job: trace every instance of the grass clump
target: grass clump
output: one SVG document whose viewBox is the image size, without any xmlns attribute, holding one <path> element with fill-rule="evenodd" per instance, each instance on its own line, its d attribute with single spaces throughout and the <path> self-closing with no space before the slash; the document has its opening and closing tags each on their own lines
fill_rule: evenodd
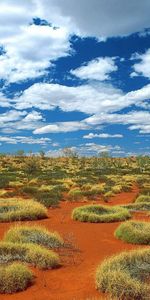
<svg viewBox="0 0 150 300">
<path fill-rule="evenodd" d="M 6 242 L 21 243 L 27 243 L 38 244 L 48 248 L 59 248 L 63 246 L 64 245 L 64 241 L 63 240 L 57 232 L 50 232 L 44 227 L 38 226 L 34 226 L 20 225 L 22 226 L 17 225 L 9 229 L 7 233 L 5 234 L 4 239 Z"/>
<path fill-rule="evenodd" d="M 16 292 L 25 290 L 32 282 L 33 280 L 33 275 L 31 271 L 25 266 L 23 264 L 17 263 L 16 262 L 12 264 L 7 266 L 0 266 L 0 291 L 1 295 L 3 293 L 11 294 Z"/>
<path fill-rule="evenodd" d="M 150 209 L 150 202 L 134 202 L 136 203 L 132 203 L 127 205 L 123 205 L 119 206 L 127 209 L 130 211 L 149 211 Z"/>
<path fill-rule="evenodd" d="M 115 236 L 119 239 L 120 239 L 128 243 L 137 244 L 141 244 L 150 245 L 150 223 L 146 222 L 134 221 L 128 221 L 123 223 L 116 229 L 115 234 Z"/>
<path fill-rule="evenodd" d="M 104 260 L 102 264 L 98 268 L 96 274 L 96 285 L 97 289 L 103 292 L 110 293 L 111 297 L 121 300 L 144 300 L 149 299 L 150 292 L 150 288 L 148 282 L 150 275 L 150 249 L 143 249 L 141 250 L 137 250 L 126 252 L 120 254 Z"/>
<path fill-rule="evenodd" d="M 52 251 L 38 245 L 30 244 L 25 244 L 5 242 L 0 242 L 0 264 L 5 264 L 16 261 L 20 261 L 31 264 L 33 266 L 37 267 L 41 269 L 48 269 L 55 268 L 60 265 L 60 261 L 58 255 Z"/>
<path fill-rule="evenodd" d="M 121 207 L 116 206 L 110 207 L 102 205 L 84 205 L 86 206 L 79 207 L 74 209 L 72 213 L 72 217 L 74 220 L 78 220 L 82 222 L 91 222 L 95 223 L 102 222 L 110 222 L 123 221 L 131 217 L 130 213 L 125 209 Z"/>
<path fill-rule="evenodd" d="M 150 196 L 148 195 L 139 195 L 136 199 L 135 203 L 148 202 L 150 202 Z"/>
<path fill-rule="evenodd" d="M 11 199 L 0 199 L 0 222 L 18 221 L 23 220 L 33 220 L 45 218 L 47 217 L 47 211 L 45 207 L 41 204 L 36 202 L 37 201 L 30 200 L 26 200 L 10 198 Z"/>
</svg>

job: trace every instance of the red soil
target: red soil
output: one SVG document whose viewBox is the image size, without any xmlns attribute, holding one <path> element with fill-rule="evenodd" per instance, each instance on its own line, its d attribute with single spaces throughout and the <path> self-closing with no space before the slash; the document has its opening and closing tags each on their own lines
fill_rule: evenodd
<svg viewBox="0 0 150 300">
<path fill-rule="evenodd" d="M 35 283 L 25 291 L 12 295 L 0 295 L 0 300 L 80 300 L 106 299 L 104 295 L 99 293 L 95 288 L 95 271 L 99 263 L 105 258 L 125 250 L 139 248 L 139 246 L 124 243 L 116 239 L 113 234 L 119 223 L 104 223 L 98 224 L 82 223 L 71 220 L 71 213 L 73 208 L 79 206 L 86 204 L 84 203 L 78 203 L 62 202 L 59 208 L 53 209 L 49 209 L 49 218 L 44 220 L 33 222 L 23 222 L 29 224 L 37 224 L 46 226 L 51 231 L 58 231 L 63 236 L 68 236 L 68 239 L 73 240 L 80 252 L 75 253 L 69 257 L 67 251 L 66 253 L 67 257 L 63 259 L 63 265 L 60 269 L 45 271 L 34 270 L 36 276 Z M 110 205 L 119 204 L 126 204 L 133 201 L 138 193 L 138 190 L 135 186 L 131 192 L 127 193 L 122 193 L 111 198 Z M 6 232 L 12 223 L 0 223 L 0 238 L 2 238 L 4 233 Z"/>
</svg>

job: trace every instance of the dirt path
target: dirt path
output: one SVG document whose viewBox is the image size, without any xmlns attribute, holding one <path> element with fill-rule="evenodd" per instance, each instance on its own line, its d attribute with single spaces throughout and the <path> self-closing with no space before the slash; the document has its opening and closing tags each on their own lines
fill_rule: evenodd
<svg viewBox="0 0 150 300">
<path fill-rule="evenodd" d="M 49 210 L 49 218 L 41 221 L 33 222 L 28 222 L 28 224 L 38 224 L 46 226 L 50 230 L 56 230 L 61 234 L 73 242 L 80 251 L 75 252 L 73 256 L 68 257 L 65 261 L 63 266 L 56 270 L 43 271 L 35 270 L 36 276 L 35 284 L 23 292 L 12 295 L 0 295 L 0 300 L 77 300 L 86 300 L 105 299 L 104 295 L 95 290 L 95 270 L 99 263 L 105 258 L 120 251 L 138 248 L 139 246 L 126 244 L 115 239 L 113 235 L 114 231 L 119 224 L 120 223 L 100 224 L 83 223 L 72 221 L 70 217 L 73 208 L 84 204 L 86 203 L 76 203 L 62 202 L 59 208 Z M 135 186 L 132 192 L 119 194 L 111 199 L 110 205 L 128 203 L 133 201 L 139 191 Z M 4 224 L 0 224 L 0 238 L 2 238 L 4 233 L 10 226 L 10 224 L 6 223 Z"/>
</svg>

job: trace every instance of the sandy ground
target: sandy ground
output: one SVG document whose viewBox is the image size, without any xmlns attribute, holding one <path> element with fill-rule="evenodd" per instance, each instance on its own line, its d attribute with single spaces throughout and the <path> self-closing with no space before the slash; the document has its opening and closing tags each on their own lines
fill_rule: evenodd
<svg viewBox="0 0 150 300">
<path fill-rule="evenodd" d="M 124 243 L 118 240 L 114 236 L 114 231 L 120 223 L 102 223 L 100 224 L 82 223 L 71 220 L 71 213 L 74 207 L 83 205 L 86 203 L 79 203 L 61 202 L 60 207 L 55 209 L 49 209 L 49 218 L 44 220 L 32 222 L 22 222 L 25 224 L 36 224 L 43 225 L 51 231 L 58 231 L 63 237 L 74 245 L 75 249 L 73 250 L 67 250 L 63 252 L 62 259 L 62 267 L 55 270 L 44 271 L 34 270 L 35 276 L 35 283 L 25 291 L 12 295 L 0 295 L 0 300 L 70 300 L 87 300 L 106 299 L 104 295 L 99 293 L 95 288 L 95 271 L 99 263 L 105 258 L 125 250 L 136 249 L 144 246 L 137 246 Z M 132 202 L 138 193 L 138 190 L 135 186 L 131 192 L 119 194 L 112 198 L 108 205 L 125 204 Z M 3 238 L 4 233 L 13 223 L 0 223 L 0 238 Z M 145 219 L 144 214 L 137 214 L 133 217 L 137 219 Z"/>
</svg>

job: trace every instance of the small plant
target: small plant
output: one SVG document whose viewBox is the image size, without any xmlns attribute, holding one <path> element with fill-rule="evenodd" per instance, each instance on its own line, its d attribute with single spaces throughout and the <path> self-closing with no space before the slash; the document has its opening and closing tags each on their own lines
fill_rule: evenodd
<svg viewBox="0 0 150 300">
<path fill-rule="evenodd" d="M 75 189 L 71 189 L 68 194 L 70 200 L 73 201 L 77 201 L 82 199 L 83 198 L 83 194 L 81 190 L 78 188 L 73 188 Z"/>
<path fill-rule="evenodd" d="M 22 244 L 20 243 L 0 242 L 0 263 L 3 264 L 10 263 L 16 261 L 20 261 L 31 264 L 33 266 L 37 267 L 41 269 L 49 269 L 58 267 L 60 264 L 59 256 L 51 250 L 49 250 L 45 248 L 35 244 L 26 243 Z"/>
<path fill-rule="evenodd" d="M 139 195 L 136 200 L 135 202 L 137 203 L 146 202 L 150 202 L 150 196 L 148 195 Z"/>
<path fill-rule="evenodd" d="M 91 222 L 95 223 L 102 222 L 115 222 L 125 220 L 131 217 L 130 213 L 125 209 L 118 206 L 108 207 L 109 206 L 95 205 L 88 205 L 80 207 L 74 209 L 72 213 L 72 217 L 74 220 L 78 220 L 82 222 Z"/>
<path fill-rule="evenodd" d="M 123 207 L 129 210 L 130 211 L 146 211 L 148 210 L 149 212 L 150 208 L 150 202 L 134 202 L 136 203 L 132 203 L 127 205 L 122 205 L 119 207 Z"/>
<path fill-rule="evenodd" d="M 128 243 L 137 244 L 143 244 L 150 245 L 150 223 L 146 222 L 132 221 L 129 221 L 122 223 L 117 229 L 115 232 L 115 236 L 119 239 L 120 239 Z"/>
<path fill-rule="evenodd" d="M 58 248 L 63 247 L 64 243 L 63 239 L 60 236 L 57 232 L 50 232 L 44 227 L 38 226 L 34 226 L 20 225 L 22 226 L 16 225 L 18 226 L 11 227 L 7 232 L 4 237 L 4 241 L 8 242 L 19 243 L 29 243 L 38 244 L 48 248 Z"/>
<path fill-rule="evenodd" d="M 102 264 L 98 268 L 96 274 L 96 285 L 97 289 L 103 292 L 109 293 L 111 297 L 116 299 L 123 300 L 144 300 L 149 299 L 150 292 L 150 288 L 148 283 L 150 274 L 150 249 L 143 249 L 141 250 L 137 250 L 126 252 L 120 254 L 104 260 Z"/>
<path fill-rule="evenodd" d="M 24 220 L 33 220 L 45 218 L 47 217 L 47 211 L 45 207 L 43 205 L 32 200 L 26 200 L 10 198 L 11 199 L 7 199 L 3 198 L 5 199 L 0 199 L 0 221 L 3 222 L 15 221 Z"/>
<path fill-rule="evenodd" d="M 5 266 L 0 266 L 0 293 L 4 293 L 11 294 L 16 292 L 25 290 L 28 286 L 32 284 L 33 280 L 33 275 L 32 273 L 27 267 L 20 263 L 13 263 L 13 264 Z"/>
</svg>

